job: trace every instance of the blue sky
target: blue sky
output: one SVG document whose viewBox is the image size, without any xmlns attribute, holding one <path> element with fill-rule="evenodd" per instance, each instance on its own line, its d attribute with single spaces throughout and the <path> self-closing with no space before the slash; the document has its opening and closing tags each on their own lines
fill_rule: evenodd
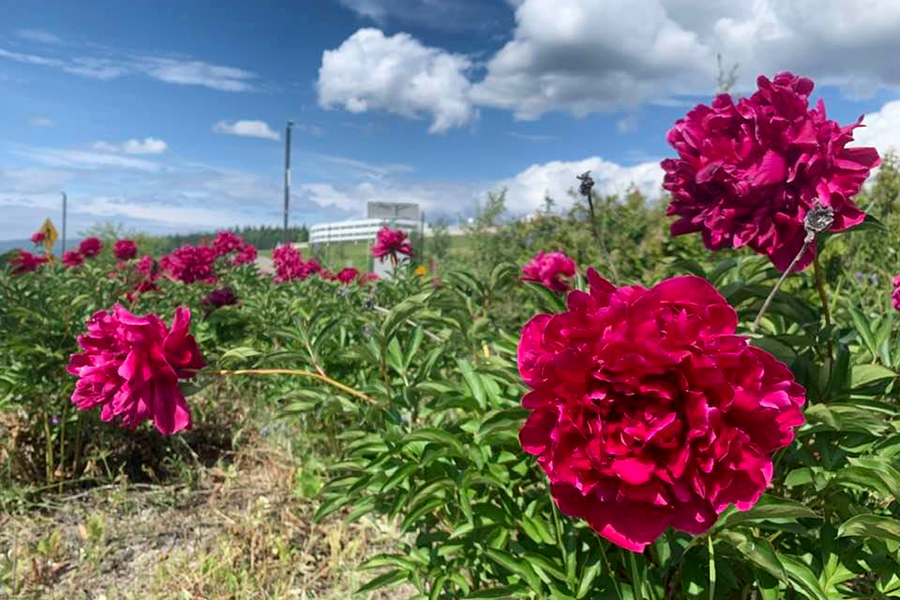
<svg viewBox="0 0 900 600">
<path fill-rule="evenodd" d="M 417 201 L 430 216 L 468 214 L 486 191 L 507 187 L 511 212 L 529 213 L 548 192 L 564 206 L 574 174 L 591 167 L 601 189 L 615 193 L 633 183 L 650 195 L 658 195 L 659 161 L 670 153 L 664 138 L 668 127 L 696 102 L 708 100 L 716 86 L 715 53 L 740 64 L 738 91 L 750 89 L 756 76 L 789 68 L 814 78 L 833 118 L 846 123 L 865 113 L 870 126 L 860 140 L 887 150 L 900 135 L 900 77 L 894 58 L 900 48 L 900 2 L 875 0 L 759 0 L 748 7 L 720 0 L 309 0 L 305 2 L 51 1 L 32 3 L 0 0 L 0 87 L 0 239 L 27 238 L 47 216 L 58 219 L 60 189 L 70 194 L 72 232 L 103 220 L 154 233 L 280 223 L 285 121 L 294 118 L 292 222 L 306 224 L 360 215 L 368 200 Z"/>
</svg>

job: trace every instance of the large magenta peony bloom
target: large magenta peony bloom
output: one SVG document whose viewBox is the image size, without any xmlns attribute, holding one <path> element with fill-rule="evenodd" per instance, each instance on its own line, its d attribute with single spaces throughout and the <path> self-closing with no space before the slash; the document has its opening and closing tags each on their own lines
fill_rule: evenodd
<svg viewBox="0 0 900 600">
<path fill-rule="evenodd" d="M 893 306 L 896 310 L 900 311 L 900 276 L 898 276 L 893 279 L 893 283 L 894 289 L 892 293 L 892 300 Z"/>
<path fill-rule="evenodd" d="M 40 265 L 48 262 L 47 256 L 39 256 L 27 251 L 20 249 L 18 256 L 8 259 L 12 269 L 11 276 L 19 276 L 29 272 L 36 271 Z"/>
<path fill-rule="evenodd" d="M 77 250 L 70 250 L 63 253 L 62 260 L 62 264 L 68 268 L 72 268 L 81 265 L 84 261 L 84 256 Z"/>
<path fill-rule="evenodd" d="M 540 252 L 527 264 L 522 267 L 522 280 L 540 283 L 554 292 L 561 293 L 568 291 L 570 286 L 568 282 L 562 280 L 562 277 L 573 277 L 576 273 L 576 266 L 573 260 L 560 251 L 554 252 Z"/>
<path fill-rule="evenodd" d="M 40 231 L 33 234 L 30 239 L 34 245 L 38 245 L 44 242 L 46 236 L 44 232 Z"/>
<path fill-rule="evenodd" d="M 680 217 L 671 226 L 673 236 L 701 231 L 704 243 L 709 250 L 747 246 L 767 256 L 779 270 L 785 271 L 802 247 L 805 235 L 803 223 L 806 214 L 818 200 L 834 209 L 833 233 L 861 224 L 866 216 L 851 201 L 880 159 L 874 147 L 847 147 L 855 128 L 861 126 L 862 116 L 856 123 L 843 127 L 827 117 L 821 98 L 814 109 L 808 108 L 808 98 L 813 89 L 813 81 L 784 72 L 773 79 L 758 77 L 758 92 L 735 103 L 728 94 L 719 95 L 710 106 L 698 105 L 668 132 L 668 140 L 678 153 L 680 158 L 664 160 L 661 165 L 666 173 L 663 186 L 673 195 L 667 214 Z M 799 271 L 811 262 L 817 251 L 813 245 L 796 266 Z"/>
<path fill-rule="evenodd" d="M 71 400 L 81 411 L 100 406 L 102 420 L 109 421 L 119 418 L 123 427 L 134 428 L 145 420 L 152 419 L 157 429 L 166 436 L 192 427 L 191 414 L 179 385 L 179 379 L 189 379 L 205 365 L 195 340 L 189 333 L 191 315 L 189 309 L 181 307 L 176 309 L 171 329 L 156 315 L 136 316 L 117 304 L 111 312 L 98 311 L 87 321 L 87 333 L 78 337 L 83 352 L 71 355 L 67 371 L 79 378 Z"/>
<path fill-rule="evenodd" d="M 244 241 L 242 237 L 231 232 L 225 231 L 218 232 L 213 242 L 213 248 L 215 251 L 217 256 L 223 256 L 239 249 L 244 243 Z"/>
<path fill-rule="evenodd" d="M 258 253 L 257 248 L 251 244 L 245 242 L 238 248 L 233 261 L 234 265 L 248 264 L 256 261 Z"/>
<path fill-rule="evenodd" d="M 584 519 L 603 537 L 624 548 L 640 552 L 669 526 L 697 535 L 709 529 L 729 503 L 744 511 L 756 502 L 773 477 L 772 453 L 793 441 L 794 429 L 802 423 L 805 392 L 785 365 L 736 334 L 737 313 L 707 281 L 693 276 L 668 279 L 649 289 L 637 286 L 617 288 L 589 269 L 590 294 L 575 290 L 568 295 L 568 311 L 555 315 L 539 314 L 525 326 L 518 350 L 518 370 L 531 391 L 523 399 L 523 406 L 532 411 L 518 437 L 525 451 L 535 456 L 551 482 L 551 493 L 563 513 Z"/>
<path fill-rule="evenodd" d="M 413 249 L 407 238 L 407 234 L 399 229 L 394 230 L 387 227 L 384 227 L 377 232 L 376 243 L 371 249 L 372 257 L 382 260 L 387 256 L 390 256 L 392 262 L 396 263 L 399 253 L 410 257 L 414 255 Z"/>
<path fill-rule="evenodd" d="M 102 241 L 96 237 L 88 237 L 80 243 L 78 250 L 81 255 L 86 258 L 90 258 L 98 255 L 102 251 L 103 245 Z"/>
<path fill-rule="evenodd" d="M 145 254 L 135 265 L 135 271 L 148 277 L 156 277 L 160 269 L 158 262 L 151 256 Z"/>
<path fill-rule="evenodd" d="M 160 261 L 160 267 L 167 272 L 173 278 L 188 284 L 200 281 L 208 282 L 215 281 L 215 276 L 213 266 L 216 256 L 214 249 L 207 247 L 197 247 L 186 245 L 177 249 L 170 254 L 163 257 Z"/>
<path fill-rule="evenodd" d="M 135 258 L 137 254 L 137 245 L 132 239 L 122 239 L 115 242 L 114 247 L 114 254 L 118 260 L 125 261 Z"/>
<path fill-rule="evenodd" d="M 354 281 L 360 276 L 360 272 L 355 268 L 351 267 L 347 267 L 338 272 L 335 276 L 336 280 L 344 284 L 348 284 Z"/>
</svg>

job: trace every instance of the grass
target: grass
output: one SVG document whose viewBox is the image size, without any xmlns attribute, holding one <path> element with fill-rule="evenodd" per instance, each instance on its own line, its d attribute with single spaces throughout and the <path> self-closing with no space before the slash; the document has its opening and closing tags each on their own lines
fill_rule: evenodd
<svg viewBox="0 0 900 600">
<path fill-rule="evenodd" d="M 380 572 L 360 571 L 359 565 L 374 554 L 391 551 L 402 539 L 392 524 L 363 519 L 348 526 L 340 513 L 316 524 L 312 517 L 318 505 L 316 494 L 323 480 L 324 462 L 312 452 L 313 442 L 282 422 L 262 428 L 249 424 L 233 435 L 244 440 L 233 450 L 225 450 L 215 463 L 184 465 L 191 475 L 174 475 L 169 482 L 137 484 L 124 475 L 111 483 L 73 493 L 36 496 L 8 491 L 0 514 L 0 598 L 20 600 L 71 600 L 90 599 L 121 600 L 160 600 L 201 598 L 208 600 L 345 599 Z M 412 590 L 401 588 L 357 596 L 369 600 L 409 597 Z M 270 415 L 255 414 L 254 423 L 271 423 Z"/>
</svg>

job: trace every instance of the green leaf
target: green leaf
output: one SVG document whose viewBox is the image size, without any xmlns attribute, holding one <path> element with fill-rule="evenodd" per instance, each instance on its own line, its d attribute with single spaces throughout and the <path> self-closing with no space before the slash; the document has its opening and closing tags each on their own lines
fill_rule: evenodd
<svg viewBox="0 0 900 600">
<path fill-rule="evenodd" d="M 408 572 L 401 570 L 394 570 L 383 574 L 368 582 L 357 590 L 358 594 L 369 592 L 381 588 L 393 586 L 403 581 L 407 580 L 409 576 Z"/>
<path fill-rule="evenodd" d="M 756 538 L 744 533 L 735 531 L 722 531 L 716 535 L 726 541 L 757 566 L 765 570 L 781 580 L 787 580 L 785 568 L 778 557 L 770 542 L 763 538 Z"/>
<path fill-rule="evenodd" d="M 829 600 L 813 573 L 808 566 L 797 558 L 789 555 L 778 554 L 778 557 L 785 568 L 795 590 L 799 591 L 811 600 Z"/>
<path fill-rule="evenodd" d="M 465 446 L 456 436 L 443 430 L 435 428 L 423 428 L 406 435 L 403 439 L 403 443 L 418 442 L 428 442 L 451 447 L 459 456 L 466 456 Z"/>
<path fill-rule="evenodd" d="M 871 364 L 869 365 L 857 365 L 852 368 L 851 384 L 854 389 L 863 387 L 880 381 L 897 378 L 898 374 L 892 370 L 880 365 Z"/>
<path fill-rule="evenodd" d="M 488 548 L 486 551 L 487 556 L 511 572 L 520 576 L 526 580 L 533 591 L 540 591 L 542 588 L 541 583 L 537 575 L 531 567 L 526 561 L 513 558 L 509 553 L 493 548 Z"/>
<path fill-rule="evenodd" d="M 470 362 L 464 359 L 459 359 L 457 363 L 465 381 L 473 396 L 482 410 L 486 409 L 486 398 L 484 388 L 479 377 L 475 372 Z"/>
<path fill-rule="evenodd" d="M 823 518 L 819 514 L 803 504 L 793 501 L 768 495 L 763 495 L 757 504 L 747 511 L 734 512 L 726 518 L 722 524 L 723 528 L 733 527 L 741 523 L 769 519 L 798 518 Z"/>
<path fill-rule="evenodd" d="M 885 516 L 871 515 L 858 515 L 842 523 L 838 530 L 838 537 L 872 537 L 900 541 L 900 521 Z"/>
<path fill-rule="evenodd" d="M 512 585 L 508 586 L 498 587 L 486 589 L 477 590 L 466 596 L 466 600 L 481 600 L 502 599 L 516 597 L 522 597 L 528 590 L 522 585 Z"/>
</svg>

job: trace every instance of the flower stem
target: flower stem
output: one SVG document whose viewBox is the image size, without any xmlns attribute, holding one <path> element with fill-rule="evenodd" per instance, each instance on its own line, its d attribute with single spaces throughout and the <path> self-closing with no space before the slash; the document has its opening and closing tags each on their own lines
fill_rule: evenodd
<svg viewBox="0 0 900 600">
<path fill-rule="evenodd" d="M 608 264 L 615 284 L 619 286 L 620 282 L 614 262 L 611 254 L 607 248 L 596 222 L 594 207 L 591 194 L 588 194 L 587 197 L 593 234 L 597 241 L 605 257 Z"/>
<path fill-rule="evenodd" d="M 215 375 L 224 376 L 257 375 L 290 375 L 303 377 L 307 377 L 321 381 L 345 392 L 353 396 L 374 404 L 376 400 L 360 391 L 348 386 L 329 377 L 323 374 L 303 370 L 274 368 L 272 369 L 251 369 L 229 370 L 218 370 L 210 372 Z"/>
<path fill-rule="evenodd" d="M 806 240 L 800 250 L 794 258 L 789 266 L 782 275 L 769 294 L 751 326 L 751 331 L 755 332 L 758 328 L 762 318 L 767 311 L 771 303 L 784 281 L 792 272 L 801 258 L 807 251 L 811 242 Z"/>
<path fill-rule="evenodd" d="M 827 293 L 825 289 L 819 258 L 817 252 L 813 264 L 814 268 L 815 284 L 822 303 L 823 310 L 826 326 L 830 328 L 832 322 L 831 317 Z M 833 365 L 834 361 L 833 344 L 830 330 L 827 341 L 829 362 Z"/>
<path fill-rule="evenodd" d="M 628 552 L 630 560 L 631 576 L 632 580 L 633 596 L 635 600 L 643 600 L 643 579 L 640 574 L 637 564 L 635 552 Z"/>
</svg>

